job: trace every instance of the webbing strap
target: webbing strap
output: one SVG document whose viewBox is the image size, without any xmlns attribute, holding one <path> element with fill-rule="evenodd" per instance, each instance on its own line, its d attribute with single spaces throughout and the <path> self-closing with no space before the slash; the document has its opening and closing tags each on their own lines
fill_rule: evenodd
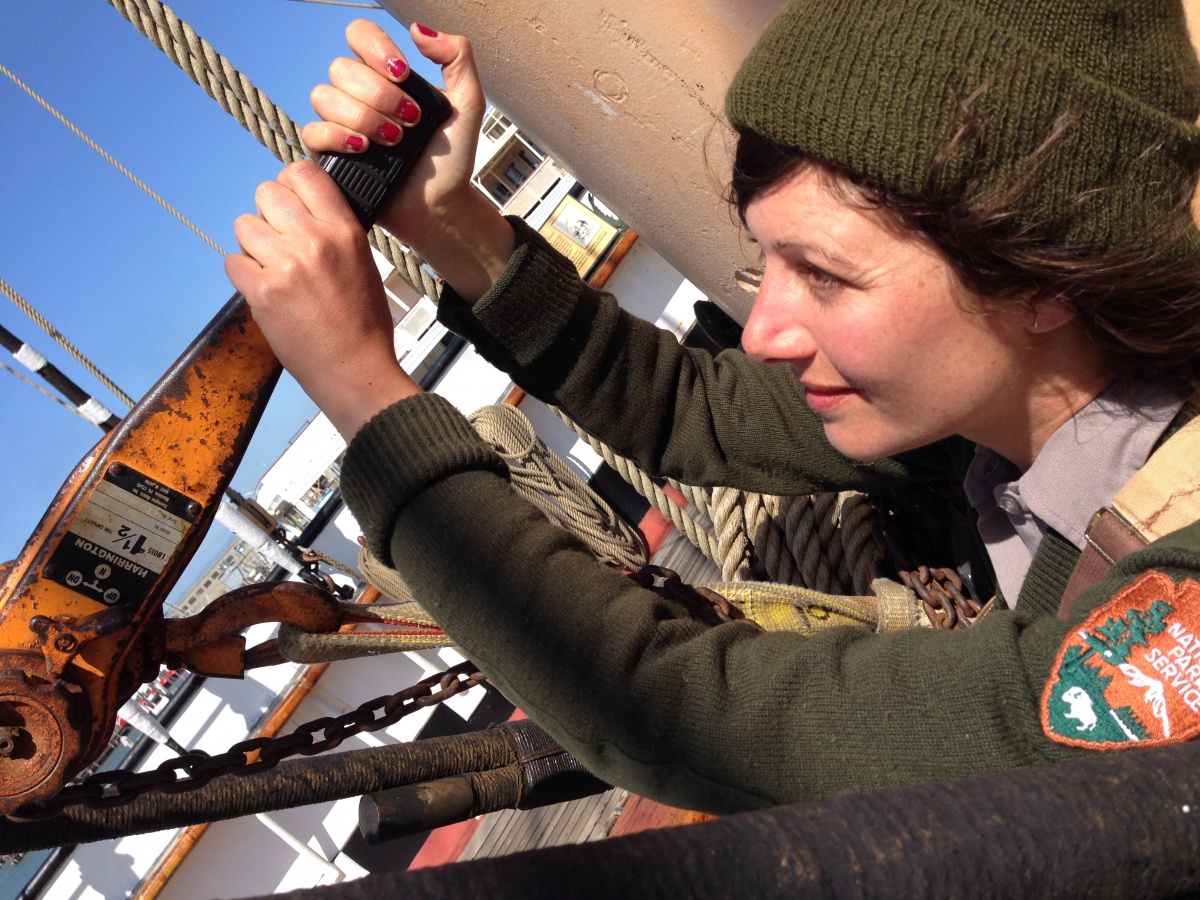
<svg viewBox="0 0 1200 900">
<path fill-rule="evenodd" d="M 1117 560 L 1150 542 L 1200 520 L 1200 416 L 1195 416 L 1163 444 L 1120 490 L 1112 501 L 1112 511 L 1102 509 L 1093 517 L 1086 534 L 1087 543 L 1073 571 L 1058 608 L 1057 618 L 1067 620 L 1075 600 L 1082 592 L 1104 580 Z"/>
<path fill-rule="evenodd" d="M 1200 415 L 1193 418 L 1161 446 L 1118 493 L 1113 502 L 1112 507 L 1149 542 L 1200 520 Z"/>
</svg>

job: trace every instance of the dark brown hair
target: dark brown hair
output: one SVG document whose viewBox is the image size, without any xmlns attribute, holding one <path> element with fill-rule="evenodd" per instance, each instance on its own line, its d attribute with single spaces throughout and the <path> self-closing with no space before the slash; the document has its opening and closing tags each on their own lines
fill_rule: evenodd
<svg viewBox="0 0 1200 900">
<path fill-rule="evenodd" d="M 963 199 L 950 202 L 930 186 L 922 197 L 904 196 L 860 176 L 781 145 L 751 130 L 739 134 L 728 198 L 744 224 L 746 208 L 753 199 L 809 165 L 818 164 L 832 176 L 831 183 L 847 200 L 887 213 L 897 225 L 924 235 L 945 255 L 962 284 L 988 304 L 1029 303 L 1035 298 L 1065 303 L 1074 309 L 1092 339 L 1099 345 L 1116 374 L 1160 383 L 1188 397 L 1200 389 L 1200 257 L 1174 258 L 1164 250 L 1179 241 L 1166 222 L 1158 229 L 1149 224 L 1146 237 L 1135 246 L 1102 251 L 1059 246 L 1039 234 L 1017 211 L 1020 199 L 1056 139 L 1053 133 L 1031 159 L 1021 183 L 1001 191 L 963 191 Z M 931 165 L 927 185 L 939 184 L 941 172 L 968 134 L 964 128 Z M 1191 197 L 1192 184 L 1180 189 L 1180 197 Z M 1065 116 L 1059 127 L 1070 127 Z"/>
</svg>

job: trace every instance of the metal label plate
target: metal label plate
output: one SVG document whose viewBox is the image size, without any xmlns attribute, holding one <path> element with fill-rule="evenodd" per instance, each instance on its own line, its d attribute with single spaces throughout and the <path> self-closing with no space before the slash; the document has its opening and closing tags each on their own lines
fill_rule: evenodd
<svg viewBox="0 0 1200 900">
<path fill-rule="evenodd" d="M 51 580 L 89 598 L 110 605 L 140 604 L 148 595 L 193 522 L 186 512 L 190 501 L 186 496 L 127 466 L 112 465 L 71 524 L 65 537 L 50 557 L 47 574 Z"/>
</svg>

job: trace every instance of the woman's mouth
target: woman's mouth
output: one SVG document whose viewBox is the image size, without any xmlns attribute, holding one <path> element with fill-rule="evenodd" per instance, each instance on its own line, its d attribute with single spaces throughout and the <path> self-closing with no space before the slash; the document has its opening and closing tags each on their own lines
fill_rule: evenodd
<svg viewBox="0 0 1200 900">
<path fill-rule="evenodd" d="M 807 403 L 814 412 L 823 413 L 831 411 L 858 392 L 849 388 L 835 388 L 818 386 L 802 385 L 805 393 L 805 399 Z"/>
</svg>

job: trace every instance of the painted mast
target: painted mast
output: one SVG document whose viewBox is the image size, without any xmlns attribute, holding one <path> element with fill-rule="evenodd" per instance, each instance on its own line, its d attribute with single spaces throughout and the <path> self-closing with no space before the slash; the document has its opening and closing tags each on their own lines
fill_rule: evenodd
<svg viewBox="0 0 1200 900">
<path fill-rule="evenodd" d="M 679 271 L 730 313 L 744 321 L 752 295 L 736 285 L 735 271 L 756 261 L 720 194 L 727 180 L 731 141 L 723 116 L 724 93 L 741 59 L 782 3 L 778 0 L 747 0 L 734 4 L 705 0 L 647 0 L 613 5 L 593 0 L 531 4 L 514 0 L 449 4 L 436 0 L 381 0 L 381 4 L 405 24 L 415 21 L 472 37 L 487 96 L 527 134 L 618 213 Z"/>
</svg>

